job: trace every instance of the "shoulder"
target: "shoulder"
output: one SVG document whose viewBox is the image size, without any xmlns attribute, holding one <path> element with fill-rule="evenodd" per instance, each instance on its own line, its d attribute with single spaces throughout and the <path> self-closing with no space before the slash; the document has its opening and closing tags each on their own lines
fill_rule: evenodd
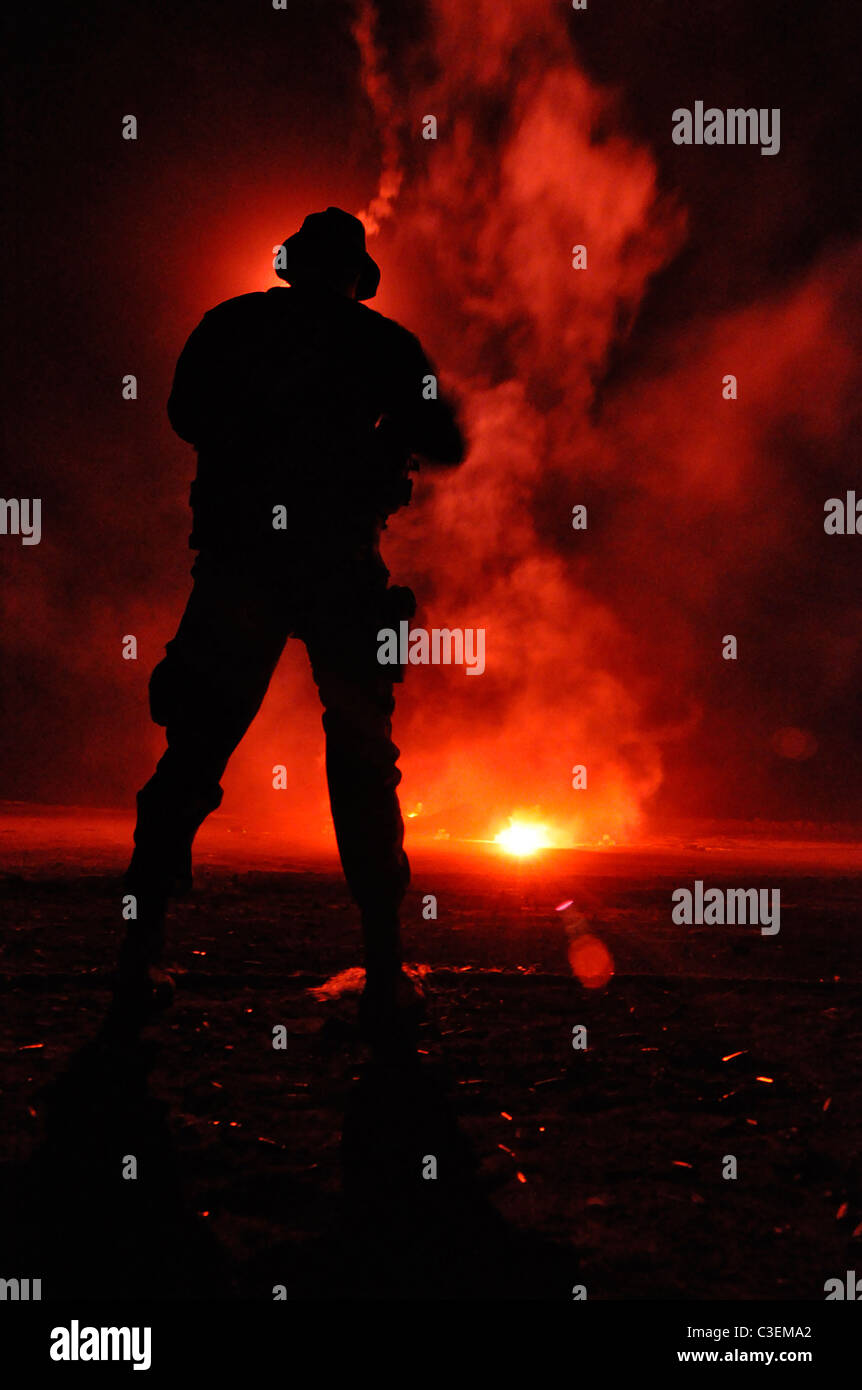
<svg viewBox="0 0 862 1390">
<path fill-rule="evenodd" d="M 252 327 L 263 317 L 267 291 L 257 291 L 249 295 L 237 295 L 232 299 L 225 299 L 219 304 L 214 304 L 213 309 L 208 309 L 192 335 L 196 343 L 241 331 L 246 324 Z"/>
<path fill-rule="evenodd" d="M 204 315 L 202 323 L 212 324 L 234 319 L 241 319 L 245 317 L 252 317 L 260 311 L 266 298 L 266 292 L 253 292 L 233 297 L 224 301 L 207 311 Z"/>
<path fill-rule="evenodd" d="M 259 326 L 264 313 L 263 304 L 266 299 L 266 292 L 253 292 L 228 299 L 207 310 L 192 332 L 187 344 L 190 349 L 199 352 L 207 349 L 218 351 L 236 336 L 248 331 L 254 332 Z"/>
</svg>

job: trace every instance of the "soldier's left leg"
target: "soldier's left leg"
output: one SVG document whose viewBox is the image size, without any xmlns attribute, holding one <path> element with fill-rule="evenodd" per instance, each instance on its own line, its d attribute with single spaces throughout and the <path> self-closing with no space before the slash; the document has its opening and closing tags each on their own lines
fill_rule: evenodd
<svg viewBox="0 0 862 1390">
<path fill-rule="evenodd" d="M 312 633 L 304 635 L 324 711 L 323 724 L 326 736 L 326 769 L 337 843 L 347 883 L 361 911 L 367 979 L 385 988 L 400 977 L 401 959 L 399 909 L 410 878 L 409 862 L 403 848 L 404 828 L 397 792 L 401 774 L 397 766 L 399 751 L 392 739 L 393 685 L 388 670 L 376 662 L 375 623 L 359 623 L 347 628 L 320 626 Z"/>
</svg>

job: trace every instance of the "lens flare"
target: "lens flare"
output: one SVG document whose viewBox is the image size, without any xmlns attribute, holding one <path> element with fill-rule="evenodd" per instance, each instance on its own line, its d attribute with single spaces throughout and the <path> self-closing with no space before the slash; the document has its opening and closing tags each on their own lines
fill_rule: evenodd
<svg viewBox="0 0 862 1390">
<path fill-rule="evenodd" d="M 507 828 L 499 832 L 495 837 L 494 843 L 498 844 L 508 853 L 518 856 L 530 855 L 541 849 L 551 847 L 551 840 L 545 827 L 520 821 L 512 820 Z"/>
<path fill-rule="evenodd" d="M 613 957 L 603 941 L 591 934 L 583 934 L 570 943 L 568 952 L 572 973 L 586 989 L 603 989 L 608 983 L 614 973 Z"/>
</svg>

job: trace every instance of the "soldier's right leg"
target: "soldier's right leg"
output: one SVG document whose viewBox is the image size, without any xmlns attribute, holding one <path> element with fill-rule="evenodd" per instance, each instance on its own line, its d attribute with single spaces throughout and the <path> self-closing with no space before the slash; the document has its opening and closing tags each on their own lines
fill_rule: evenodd
<svg viewBox="0 0 862 1390">
<path fill-rule="evenodd" d="M 194 587 L 175 637 L 167 646 L 165 659 L 155 668 L 149 685 L 152 720 L 165 727 L 168 746 L 152 777 L 138 794 L 135 848 L 125 879 L 126 891 L 136 897 L 137 919 L 132 922 L 121 954 L 117 995 L 130 1012 L 159 1001 L 158 963 L 163 946 L 165 913 L 168 901 L 191 888 L 191 850 L 194 836 L 208 814 L 222 802 L 220 781 L 231 755 L 257 713 L 286 640 L 287 626 L 270 588 L 260 577 L 202 559 L 194 566 Z"/>
</svg>

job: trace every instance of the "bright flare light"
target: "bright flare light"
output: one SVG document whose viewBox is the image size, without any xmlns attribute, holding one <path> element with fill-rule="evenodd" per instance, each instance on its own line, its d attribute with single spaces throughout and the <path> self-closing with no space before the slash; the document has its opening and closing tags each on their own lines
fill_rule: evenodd
<svg viewBox="0 0 862 1390">
<path fill-rule="evenodd" d="M 550 847 L 551 843 L 545 827 L 512 820 L 508 827 L 497 834 L 494 842 L 507 852 L 517 856 L 525 856 L 535 853 L 537 850 Z"/>
</svg>

